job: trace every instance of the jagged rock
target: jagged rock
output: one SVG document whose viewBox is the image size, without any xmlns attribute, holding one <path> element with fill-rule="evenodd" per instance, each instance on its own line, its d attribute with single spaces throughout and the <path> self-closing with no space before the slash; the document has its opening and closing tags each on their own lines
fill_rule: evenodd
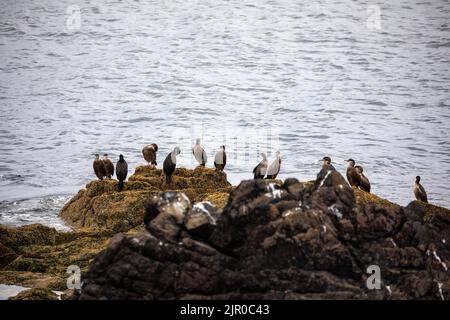
<svg viewBox="0 0 450 320">
<path fill-rule="evenodd" d="M 148 231 L 129 236 L 117 235 L 107 249 L 98 255 L 83 278 L 84 285 L 78 299 L 382 299 L 435 299 L 448 298 L 450 291 L 449 273 L 447 269 L 450 252 L 447 242 L 450 236 L 449 216 L 442 211 L 426 221 L 423 207 L 415 202 L 405 208 L 375 203 L 357 204 L 352 189 L 337 171 L 326 170 L 319 174 L 315 183 L 303 184 L 293 179 L 280 184 L 262 180 L 243 181 L 230 195 L 223 212 L 208 206 L 206 211 L 179 205 L 181 194 L 171 194 L 153 200 L 146 214 L 146 223 Z M 366 268 L 378 264 L 381 272 L 381 290 L 371 290 L 365 285 L 370 275 Z"/>
<path fill-rule="evenodd" d="M 96 180 L 91 182 L 67 203 L 60 212 L 60 217 L 70 225 L 78 228 L 87 227 L 105 228 L 119 232 L 123 232 L 133 228 L 142 223 L 146 205 L 155 195 L 167 190 L 183 191 L 193 201 L 200 201 L 214 193 L 221 193 L 222 199 L 224 193 L 228 193 L 231 189 L 231 185 L 227 180 L 225 173 L 216 171 L 210 168 L 198 167 L 193 170 L 177 168 L 174 175 L 174 184 L 166 187 L 162 171 L 148 166 L 139 166 L 126 184 L 123 192 L 117 192 L 117 180 Z"/>
</svg>

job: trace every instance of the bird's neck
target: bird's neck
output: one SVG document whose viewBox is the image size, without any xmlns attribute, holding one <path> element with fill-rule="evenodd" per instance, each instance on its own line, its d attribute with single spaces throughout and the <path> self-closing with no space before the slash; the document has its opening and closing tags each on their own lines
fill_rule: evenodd
<svg viewBox="0 0 450 320">
<path fill-rule="evenodd" d="M 176 163 L 176 157 L 177 155 L 175 151 L 172 151 L 171 156 L 173 163 Z"/>
</svg>

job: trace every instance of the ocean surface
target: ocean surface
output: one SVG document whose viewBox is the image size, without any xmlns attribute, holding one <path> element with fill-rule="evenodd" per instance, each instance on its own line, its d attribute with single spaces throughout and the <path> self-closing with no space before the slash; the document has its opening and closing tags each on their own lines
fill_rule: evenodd
<svg viewBox="0 0 450 320">
<path fill-rule="evenodd" d="M 421 176 L 431 203 L 450 207 L 450 2 L 441 0 L 368 1 L 220 0 L 131 0 L 127 1 L 73 0 L 30 1 L 26 0 L 3 0 L 0 12 L 0 224 L 17 225 L 37 222 L 66 229 L 57 216 L 58 211 L 71 196 L 95 177 L 92 168 L 93 154 L 107 152 L 114 161 L 123 153 L 131 170 L 144 162 L 140 151 L 146 143 L 159 144 L 158 161 L 160 167 L 168 152 L 177 145 L 182 149 L 178 166 L 195 167 L 189 147 L 200 137 L 209 157 L 208 165 L 212 166 L 215 150 L 224 143 L 228 151 L 227 175 L 233 185 L 252 176 L 252 169 L 259 161 L 258 154 L 265 151 L 271 160 L 279 149 L 283 158 L 280 178 L 295 177 L 301 180 L 313 179 L 320 168 L 319 158 L 330 155 L 337 169 L 345 174 L 345 159 L 352 158 L 362 165 L 375 194 L 405 205 L 414 199 L 412 188 L 416 174 Z"/>
</svg>

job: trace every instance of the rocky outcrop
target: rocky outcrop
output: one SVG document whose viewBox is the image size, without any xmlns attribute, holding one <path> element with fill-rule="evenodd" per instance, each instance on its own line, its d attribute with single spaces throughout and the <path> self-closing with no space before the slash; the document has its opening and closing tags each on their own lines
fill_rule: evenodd
<svg viewBox="0 0 450 320">
<path fill-rule="evenodd" d="M 193 170 L 177 169 L 174 178 L 174 184 L 170 186 L 165 185 L 161 170 L 153 169 L 147 166 L 137 167 L 135 173 L 125 185 L 124 192 L 117 192 L 117 180 L 92 181 L 68 202 L 59 215 L 68 223 L 74 227 L 74 232 L 59 232 L 52 228 L 36 224 L 20 227 L 12 227 L 0 226 L 0 283 L 18 285 L 34 288 L 45 288 L 62 291 L 66 290 L 67 267 L 75 265 L 85 272 L 93 258 L 102 250 L 106 248 L 109 241 L 117 232 L 126 232 L 129 236 L 138 233 L 143 227 L 143 219 L 146 207 L 154 197 L 171 188 L 180 189 L 200 204 L 187 204 L 195 207 L 189 227 L 195 229 L 196 225 L 202 222 L 203 216 L 194 212 L 203 206 L 209 207 L 213 204 L 225 207 L 231 187 L 226 178 L 226 174 L 209 169 L 200 167 Z"/>
<path fill-rule="evenodd" d="M 60 217 L 70 225 L 78 228 L 85 227 L 107 228 L 116 232 L 123 232 L 133 228 L 142 223 L 146 205 L 153 196 L 159 194 L 163 191 L 172 190 L 183 191 L 193 201 L 201 201 L 205 198 L 218 205 L 224 205 L 225 199 L 232 188 L 226 178 L 226 174 L 209 168 L 199 167 L 193 170 L 181 168 L 176 169 L 173 179 L 173 185 L 166 186 L 162 170 L 153 168 L 149 166 L 141 166 L 136 168 L 135 172 L 126 183 L 123 192 L 117 192 L 117 180 L 92 181 L 64 206 L 60 213 Z"/>
<path fill-rule="evenodd" d="M 217 208 L 209 202 L 194 205 L 182 192 L 170 192 L 150 198 L 145 210 L 146 231 L 131 235 L 117 234 L 108 247 L 96 257 L 83 277 L 84 285 L 77 299 L 442 299 L 450 297 L 449 263 L 450 217 L 448 210 L 433 210 L 433 215 L 427 218 L 426 211 L 431 209 L 416 201 L 405 207 L 364 201 L 366 196 L 354 192 L 338 171 L 320 171 L 316 182 L 305 184 L 289 178 L 281 184 L 262 180 L 244 181 L 231 192 L 224 209 Z M 369 289 L 367 282 L 377 284 L 368 270 L 374 267 L 380 270 L 380 289 Z"/>
<path fill-rule="evenodd" d="M 70 265 L 77 265 L 82 270 L 86 270 L 93 259 L 102 249 L 106 248 L 109 240 L 116 232 L 103 229 L 87 229 L 64 233 L 58 232 L 53 228 L 36 224 L 19 227 L 10 227 L 0 226 L 0 283 L 19 285 L 26 287 L 48 288 L 62 291 L 66 289 L 67 269 Z"/>
<path fill-rule="evenodd" d="M 34 289 L 16 298 L 54 299 L 53 290 L 64 291 L 63 299 L 72 294 L 66 287 L 68 265 L 78 265 L 84 273 L 84 286 L 79 299 L 109 298 L 162 299 L 182 298 L 203 299 L 260 299 L 363 299 L 367 298 L 382 299 L 396 298 L 429 299 L 447 298 L 449 294 L 449 210 L 420 202 L 413 202 L 405 208 L 374 195 L 350 188 L 343 177 L 336 172 L 322 171 L 316 180 L 302 183 L 295 179 L 244 181 L 237 187 L 233 187 L 226 181 L 226 175 L 207 168 L 177 169 L 173 184 L 166 187 L 161 171 L 146 166 L 138 167 L 122 193 L 116 192 L 116 180 L 93 181 L 68 202 L 59 215 L 74 227 L 74 231 L 64 233 L 41 225 L 32 225 L 15 228 L 0 226 L 0 283 L 20 285 Z M 380 267 L 382 284 L 380 290 L 369 290 L 366 285 L 369 275 L 366 268 L 372 264 Z M 41 294 L 36 288 L 45 288 L 50 295 Z"/>
</svg>

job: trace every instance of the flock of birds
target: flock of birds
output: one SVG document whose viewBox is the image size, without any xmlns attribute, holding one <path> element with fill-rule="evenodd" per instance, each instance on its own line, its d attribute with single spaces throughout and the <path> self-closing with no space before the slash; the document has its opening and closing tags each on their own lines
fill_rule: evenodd
<svg viewBox="0 0 450 320">
<path fill-rule="evenodd" d="M 366 192 L 370 193 L 371 187 L 369 179 L 364 175 L 364 171 L 362 166 L 356 164 L 355 160 L 349 159 L 344 161 L 348 162 L 347 163 L 347 169 L 346 173 L 347 179 L 349 183 L 352 187 L 358 188 Z M 423 202 L 428 203 L 427 193 L 422 185 L 421 186 L 420 180 L 421 180 L 420 176 L 416 176 L 416 179 L 414 184 L 413 191 L 416 199 Z M 326 156 L 321 160 L 324 168 L 330 170 L 336 170 L 331 163 L 331 157 Z"/>
<path fill-rule="evenodd" d="M 108 154 L 104 154 L 102 161 L 96 153 L 93 165 L 94 171 L 97 177 L 102 181 L 104 178 L 111 179 L 115 169 L 118 182 L 118 190 L 122 192 L 128 173 L 128 165 L 121 153 L 115 167 L 108 157 Z M 274 160 L 269 164 L 266 154 L 261 153 L 262 160 L 253 170 L 254 179 L 276 179 L 280 171 L 281 165 L 281 153 L 277 151 Z M 362 166 L 356 164 L 355 160 L 348 158 L 346 176 L 350 185 L 370 193 L 371 187 L 369 179 L 364 175 L 364 171 Z M 163 164 L 163 171 L 165 176 L 166 184 L 171 184 L 177 161 L 177 157 L 181 152 L 180 147 L 175 147 L 166 157 Z M 142 154 L 148 165 L 154 168 L 157 166 L 156 155 L 158 148 L 157 144 L 153 143 L 145 146 L 142 150 Z M 196 160 L 200 166 L 206 166 L 207 160 L 207 154 L 200 144 L 200 139 L 197 139 L 195 144 L 192 147 L 192 152 Z M 225 167 L 227 158 L 224 144 L 217 151 L 214 158 L 214 164 L 216 171 L 223 171 Z M 414 185 L 413 191 L 417 200 L 428 203 L 426 191 L 420 183 L 420 176 L 417 176 Z M 325 156 L 321 161 L 324 168 L 328 170 L 335 170 L 330 157 Z"/>
</svg>

